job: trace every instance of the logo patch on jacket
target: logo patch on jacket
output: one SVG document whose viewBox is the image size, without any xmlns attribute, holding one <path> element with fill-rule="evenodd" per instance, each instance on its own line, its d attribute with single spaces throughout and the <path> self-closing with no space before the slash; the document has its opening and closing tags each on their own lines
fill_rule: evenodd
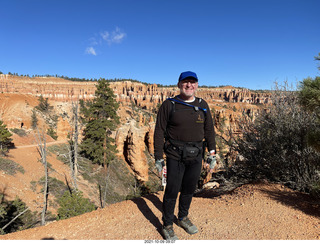
<svg viewBox="0 0 320 244">
<path fill-rule="evenodd" d="M 198 114 L 198 117 L 196 123 L 204 123 L 204 119 L 202 118 L 200 114 Z"/>
</svg>

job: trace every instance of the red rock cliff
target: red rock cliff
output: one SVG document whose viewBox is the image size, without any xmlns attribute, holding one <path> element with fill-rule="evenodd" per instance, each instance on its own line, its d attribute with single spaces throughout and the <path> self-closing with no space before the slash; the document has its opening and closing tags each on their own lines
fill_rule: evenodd
<svg viewBox="0 0 320 244">
<path fill-rule="evenodd" d="M 119 114 L 121 118 L 121 124 L 114 135 L 119 155 L 125 159 L 129 166 L 140 181 L 148 181 L 148 168 L 147 159 L 145 153 L 145 147 L 152 155 L 153 151 L 153 145 L 154 121 L 152 116 L 147 118 L 142 115 L 142 111 L 148 111 L 152 114 L 157 110 L 157 106 L 167 98 L 178 94 L 179 89 L 175 87 L 159 87 L 156 85 L 147 85 L 136 82 L 127 81 L 123 82 L 111 82 L 110 86 L 113 90 L 117 100 L 120 104 Z M 37 103 L 36 99 L 31 99 L 32 97 L 41 95 L 46 98 L 49 98 L 50 103 L 54 105 L 56 113 L 61 115 L 58 120 L 57 129 L 57 133 L 60 139 L 65 139 L 71 126 L 67 120 L 68 116 L 61 116 L 70 113 L 71 102 L 80 99 L 93 99 L 96 86 L 96 82 L 77 82 L 51 77 L 46 78 L 40 77 L 33 78 L 4 75 L 0 75 L 0 93 L 4 94 L 0 101 L 2 102 L 0 108 L 0 118 L 7 124 L 9 128 L 19 128 L 23 121 L 26 129 L 30 128 L 31 122 L 31 113 L 32 109 Z M 247 89 L 239 89 L 231 87 L 224 88 L 199 88 L 196 95 L 205 99 L 214 111 L 214 115 L 217 129 L 223 120 L 225 127 L 231 127 L 233 131 L 237 130 L 236 122 L 243 112 L 250 114 L 254 116 L 264 107 L 257 104 L 270 104 L 270 94 L 252 92 Z M 17 110 L 17 102 L 12 101 L 10 106 L 10 101 L 15 94 L 19 96 L 20 110 Z M 141 109 L 133 114 L 133 104 Z"/>
<path fill-rule="evenodd" d="M 7 93 L 12 93 L 27 94 L 46 97 L 58 101 L 70 101 L 80 99 L 91 99 L 94 95 L 96 82 L 81 82 L 69 81 L 64 79 L 52 77 L 38 77 L 32 78 L 7 75 L 0 74 L 0 92 Z M 154 108 L 158 104 L 162 102 L 168 97 L 170 97 L 178 93 L 178 88 L 174 87 L 158 87 L 156 84 L 152 85 L 146 85 L 141 83 L 128 81 L 122 81 L 120 82 L 114 82 L 110 83 L 110 87 L 113 89 L 118 101 L 122 102 L 125 104 L 133 103 L 140 107 L 148 109 Z M 215 101 L 226 102 L 242 102 L 252 104 L 265 104 L 270 103 L 270 94 L 253 92 L 247 89 L 241 89 L 230 87 L 223 88 L 198 88 L 197 96 L 201 97 L 211 104 Z"/>
</svg>

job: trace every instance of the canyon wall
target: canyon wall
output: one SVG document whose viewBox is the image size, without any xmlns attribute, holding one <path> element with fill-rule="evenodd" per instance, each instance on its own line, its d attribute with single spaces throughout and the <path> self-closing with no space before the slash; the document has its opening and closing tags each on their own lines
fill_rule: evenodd
<svg viewBox="0 0 320 244">
<path fill-rule="evenodd" d="M 0 92 L 5 93 L 11 93 L 26 94 L 45 97 L 57 101 L 74 101 L 80 99 L 92 99 L 94 95 L 96 82 L 83 82 L 69 81 L 64 79 L 52 77 L 37 77 L 31 78 L 0 74 Z M 167 97 L 171 97 L 179 92 L 178 88 L 174 87 L 159 87 L 155 84 L 151 85 L 146 85 L 141 83 L 128 81 L 120 81 L 116 82 L 111 82 L 110 86 L 113 90 L 119 102 L 132 103 L 140 107 L 148 109 L 154 108 L 158 104 L 164 101 Z M 241 89 L 232 87 L 212 88 L 202 88 L 200 87 L 197 92 L 197 96 L 201 97 L 211 104 L 215 101 L 222 102 L 230 102 L 237 103 L 237 102 L 253 104 L 267 104 L 271 102 L 269 93 L 260 93 L 251 91 L 247 89 Z"/>
<path fill-rule="evenodd" d="M 148 181 L 148 165 L 147 158 L 145 154 L 146 149 L 151 154 L 153 154 L 153 147 L 154 119 L 157 108 L 167 97 L 171 97 L 179 93 L 178 87 L 160 87 L 154 84 L 148 85 L 136 82 L 126 81 L 110 83 L 120 107 L 118 112 L 121 119 L 121 123 L 118 129 L 113 135 L 118 149 L 118 156 L 122 157 L 127 162 L 129 167 L 139 180 L 144 181 Z M 71 122 L 69 121 L 72 117 L 71 112 L 71 102 L 81 99 L 87 100 L 93 98 L 94 96 L 96 82 L 78 82 L 52 77 L 35 77 L 35 78 L 15 76 L 0 74 L 0 103 L 0 117 L 8 126 L 8 128 L 19 128 L 23 123 L 25 129 L 30 129 L 31 125 L 31 116 L 32 110 L 37 104 L 37 97 L 41 95 L 49 100 L 50 104 L 54 105 L 55 112 L 59 115 L 57 127 L 58 140 L 66 139 Z M 199 88 L 196 95 L 206 100 L 214 113 L 213 114 L 217 128 L 223 121 L 225 127 L 230 128 L 236 132 L 238 118 L 244 113 L 251 115 L 253 117 L 264 109 L 266 105 L 271 103 L 270 97 L 270 93 L 263 93 L 253 92 L 247 89 L 240 89 L 232 87 L 224 87 L 220 88 Z M 145 117 L 145 111 L 154 116 Z M 139 108 L 139 110 L 134 111 L 134 108 Z"/>
</svg>

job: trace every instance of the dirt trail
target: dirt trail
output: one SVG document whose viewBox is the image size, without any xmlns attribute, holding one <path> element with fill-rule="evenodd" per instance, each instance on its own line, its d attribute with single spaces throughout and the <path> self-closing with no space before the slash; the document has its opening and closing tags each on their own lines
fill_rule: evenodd
<svg viewBox="0 0 320 244">
<path fill-rule="evenodd" d="M 256 184 L 243 186 L 230 193 L 217 197 L 213 197 L 209 195 L 205 198 L 195 197 L 191 205 L 190 214 L 191 219 L 198 227 L 200 233 L 190 236 L 174 223 L 175 232 L 181 240 L 311 240 L 320 240 L 320 208 L 314 200 L 307 195 L 295 192 L 282 186 L 273 184 Z M 142 198 L 120 202 L 92 212 L 65 220 L 51 223 L 45 226 L 0 236 L 1 240 L 39 240 L 43 239 L 74 240 L 153 240 L 162 239 L 159 231 L 161 227 L 161 203 L 163 191 Z"/>
<path fill-rule="evenodd" d="M 67 142 L 67 140 L 61 140 L 59 141 L 47 142 L 46 145 L 47 146 L 58 144 L 62 144 Z M 38 144 L 31 144 L 31 145 L 15 146 L 15 149 L 28 148 L 34 147 L 38 147 Z"/>
</svg>

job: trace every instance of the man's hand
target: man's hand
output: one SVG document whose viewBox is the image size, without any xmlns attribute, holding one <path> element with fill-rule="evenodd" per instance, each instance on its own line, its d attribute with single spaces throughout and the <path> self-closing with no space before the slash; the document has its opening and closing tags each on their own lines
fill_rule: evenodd
<svg viewBox="0 0 320 244">
<path fill-rule="evenodd" d="M 159 176 L 165 164 L 164 163 L 164 159 L 160 159 L 155 161 L 155 165 L 159 173 Z"/>
<path fill-rule="evenodd" d="M 214 168 L 216 164 L 216 155 L 211 155 L 209 156 L 208 156 L 207 160 L 207 164 L 208 164 L 210 168 L 210 172 L 212 173 Z"/>
</svg>

